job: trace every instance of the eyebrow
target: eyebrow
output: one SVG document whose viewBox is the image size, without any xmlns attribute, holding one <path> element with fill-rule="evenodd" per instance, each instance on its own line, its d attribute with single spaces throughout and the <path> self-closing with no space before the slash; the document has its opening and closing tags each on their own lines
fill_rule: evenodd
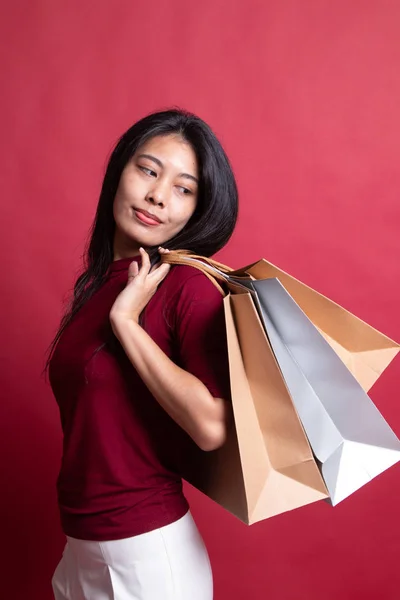
<svg viewBox="0 0 400 600">
<path fill-rule="evenodd" d="M 138 155 L 138 158 L 146 158 L 153 161 L 154 162 L 161 168 L 165 167 L 164 166 L 162 162 L 157 158 L 149 154 L 142 154 Z M 186 173 L 180 173 L 178 176 L 183 178 L 190 179 L 199 184 L 199 180 L 194 176 Z"/>
</svg>

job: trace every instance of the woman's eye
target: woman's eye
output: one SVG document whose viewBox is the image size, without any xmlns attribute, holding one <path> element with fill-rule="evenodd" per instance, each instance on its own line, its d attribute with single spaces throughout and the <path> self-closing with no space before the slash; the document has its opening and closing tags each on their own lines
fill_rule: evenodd
<svg viewBox="0 0 400 600">
<path fill-rule="evenodd" d="M 182 191 L 184 195 L 187 195 L 192 193 L 191 190 L 188 189 L 181 186 L 178 186 L 178 188 Z"/>
<path fill-rule="evenodd" d="M 140 169 L 147 174 L 152 175 L 156 175 L 156 173 L 152 170 L 150 168 L 142 167 L 144 166 L 139 166 L 139 170 Z"/>
</svg>

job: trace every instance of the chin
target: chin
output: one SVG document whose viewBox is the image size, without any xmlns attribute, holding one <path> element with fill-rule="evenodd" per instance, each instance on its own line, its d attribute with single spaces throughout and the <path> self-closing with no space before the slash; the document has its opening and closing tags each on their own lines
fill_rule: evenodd
<svg viewBox="0 0 400 600">
<path fill-rule="evenodd" d="M 154 232 L 148 231 L 144 231 L 141 227 L 131 223 L 124 223 L 124 227 L 120 227 L 117 223 L 116 225 L 119 232 L 119 237 L 124 238 L 128 240 L 132 243 L 145 247 L 156 246 L 160 246 L 165 241 L 163 236 L 160 240 L 159 234 L 158 236 L 154 235 Z"/>
</svg>

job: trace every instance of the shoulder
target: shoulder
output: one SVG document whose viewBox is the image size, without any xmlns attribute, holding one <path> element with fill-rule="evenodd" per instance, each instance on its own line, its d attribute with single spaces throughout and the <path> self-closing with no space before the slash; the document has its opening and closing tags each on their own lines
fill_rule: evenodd
<svg viewBox="0 0 400 600">
<path fill-rule="evenodd" d="M 182 343 L 191 343 L 195 346 L 204 337 L 212 337 L 219 331 L 224 331 L 225 324 L 224 309 L 224 297 L 210 279 L 202 272 L 192 267 L 179 265 L 173 267 L 166 278 L 164 313 L 167 317 Z"/>
<path fill-rule="evenodd" d="M 202 319 L 209 320 L 215 315 L 223 314 L 223 296 L 206 275 L 197 269 L 189 266 L 178 265 L 173 267 L 168 274 L 162 285 L 164 289 L 164 313 L 169 316 L 170 322 L 185 322 L 189 319 L 195 317 L 197 321 Z"/>
<path fill-rule="evenodd" d="M 206 299 L 213 299 L 222 301 L 222 296 L 220 292 L 208 277 L 196 268 L 184 265 L 177 265 L 172 268 L 166 279 L 166 284 L 168 296 L 187 296 L 197 300 Z"/>
</svg>

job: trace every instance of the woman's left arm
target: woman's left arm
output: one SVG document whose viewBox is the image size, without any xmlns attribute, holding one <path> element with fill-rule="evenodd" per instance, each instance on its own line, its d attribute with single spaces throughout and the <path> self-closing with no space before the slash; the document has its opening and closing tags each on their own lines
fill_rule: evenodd
<svg viewBox="0 0 400 600">
<path fill-rule="evenodd" d="M 154 397 L 165 410 L 190 436 L 201 449 L 207 451 L 216 449 L 224 443 L 232 415 L 231 403 L 227 400 L 213 397 L 206 385 L 195 376 L 177 365 L 167 356 L 139 324 L 139 315 L 155 292 L 159 284 L 169 271 L 169 265 L 164 264 L 154 270 L 150 270 L 150 262 L 147 253 L 142 250 L 142 265 L 139 271 L 136 261 L 129 266 L 127 286 L 117 298 L 110 312 L 110 320 L 113 331 L 132 364 Z"/>
</svg>

